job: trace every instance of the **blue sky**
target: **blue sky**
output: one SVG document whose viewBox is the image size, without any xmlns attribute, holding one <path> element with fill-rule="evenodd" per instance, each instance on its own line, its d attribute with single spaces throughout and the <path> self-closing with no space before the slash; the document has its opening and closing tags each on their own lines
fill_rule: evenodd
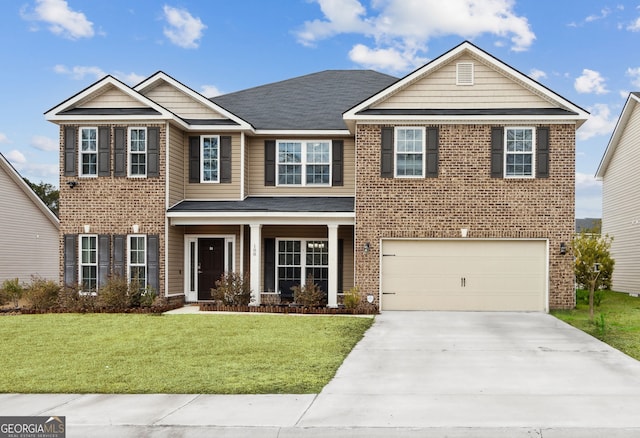
<svg viewBox="0 0 640 438">
<path fill-rule="evenodd" d="M 529 75 L 591 113 L 591 118 L 578 132 L 576 164 L 576 217 L 599 217 L 601 213 L 601 185 L 593 177 L 629 91 L 640 91 L 640 1 L 559 0 L 285 0 L 276 2 L 260 0 L 168 0 L 164 2 L 153 0 L 19 0 L 2 2 L 0 9 L 0 57 L 4 60 L 0 69 L 0 151 L 25 178 L 58 185 L 58 127 L 44 120 L 43 113 L 109 73 L 132 86 L 159 69 L 209 97 L 322 70 L 369 68 L 401 77 L 467 39 L 518 70 Z"/>
</svg>

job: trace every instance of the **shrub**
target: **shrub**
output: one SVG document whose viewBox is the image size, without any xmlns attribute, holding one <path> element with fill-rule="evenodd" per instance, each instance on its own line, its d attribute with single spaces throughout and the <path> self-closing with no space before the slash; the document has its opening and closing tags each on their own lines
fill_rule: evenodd
<svg viewBox="0 0 640 438">
<path fill-rule="evenodd" d="M 352 310 L 356 310 L 359 306 L 362 300 L 358 286 L 353 287 L 346 292 L 343 297 L 343 303 L 346 309 Z"/>
<path fill-rule="evenodd" d="M 13 301 L 14 306 L 17 308 L 19 307 L 19 301 L 23 294 L 24 289 L 20 283 L 18 278 L 13 279 L 8 279 L 4 281 L 0 289 L 0 293 L 4 298 L 4 302 Z"/>
<path fill-rule="evenodd" d="M 129 307 L 129 282 L 123 277 L 118 276 L 114 277 L 110 277 L 105 284 L 100 287 L 97 297 L 97 305 L 100 307 L 112 310 L 120 310 Z"/>
<path fill-rule="evenodd" d="M 315 307 L 320 306 L 323 302 L 325 297 L 324 294 L 317 284 L 315 284 L 312 275 L 308 276 L 304 285 L 297 285 L 292 287 L 294 294 L 294 302 L 305 307 Z"/>
<path fill-rule="evenodd" d="M 66 286 L 61 289 L 58 295 L 58 299 L 57 304 L 59 309 L 69 312 L 85 313 L 95 311 L 97 304 L 97 298 L 95 295 L 84 293 L 80 293 L 81 288 L 80 284 L 75 286 Z"/>
<path fill-rule="evenodd" d="M 131 283 L 129 287 L 129 301 L 128 305 L 131 307 L 149 307 L 153 306 L 156 298 L 157 294 L 154 288 L 150 286 L 143 288 L 138 287 L 137 283 Z"/>
<path fill-rule="evenodd" d="M 243 275 L 233 272 L 226 272 L 215 283 L 215 288 L 211 290 L 213 299 L 221 302 L 225 305 L 230 305 L 245 306 L 251 303 L 251 294 L 250 283 L 247 275 Z"/>
<path fill-rule="evenodd" d="M 48 310 L 56 306 L 58 302 L 58 297 L 61 289 L 58 283 L 51 280 L 46 280 L 40 277 L 32 277 L 31 283 L 26 288 L 24 292 L 24 297 L 31 308 L 38 310 Z"/>
<path fill-rule="evenodd" d="M 589 304 L 589 291 L 584 289 L 576 289 L 576 301 L 581 302 L 585 304 Z M 598 290 L 594 291 L 594 306 L 599 307 L 602 301 L 605 296 L 604 290 Z"/>
</svg>

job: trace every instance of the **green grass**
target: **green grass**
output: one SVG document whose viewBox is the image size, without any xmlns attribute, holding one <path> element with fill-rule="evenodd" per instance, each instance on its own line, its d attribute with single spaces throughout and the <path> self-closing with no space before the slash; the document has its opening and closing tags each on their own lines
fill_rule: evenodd
<svg viewBox="0 0 640 438">
<path fill-rule="evenodd" d="M 161 316 L 122 314 L 44 314 L 0 317 L 0 392 L 35 393 L 195 393 L 216 394 L 317 393 L 328 383 L 341 363 L 372 323 L 372 318 L 350 317 L 310 317 L 259 315 L 167 315 Z"/>
<path fill-rule="evenodd" d="M 553 315 L 579 329 L 590 334 L 634 358 L 640 360 L 640 298 L 631 297 L 626 294 L 608 291 L 603 291 L 602 300 L 600 306 L 594 308 L 594 322 L 589 321 L 589 308 L 587 303 L 579 299 L 576 309 L 568 311 L 552 311 Z"/>
</svg>

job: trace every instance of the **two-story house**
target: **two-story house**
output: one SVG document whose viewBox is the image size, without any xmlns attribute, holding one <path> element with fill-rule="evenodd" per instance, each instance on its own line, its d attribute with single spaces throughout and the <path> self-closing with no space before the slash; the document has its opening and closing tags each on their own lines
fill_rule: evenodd
<svg viewBox="0 0 640 438">
<path fill-rule="evenodd" d="M 467 41 L 401 79 L 368 70 L 324 71 L 208 99 L 161 71 L 131 88 L 109 75 L 45 113 L 48 120 L 60 125 L 61 159 L 61 280 L 95 291 L 113 273 L 143 280 L 164 295 L 192 302 L 210 299 L 211 288 L 223 272 L 235 270 L 249 275 L 255 304 L 291 300 L 291 287 L 311 276 L 327 295 L 327 305 L 338 306 L 340 293 L 355 285 L 383 309 L 536 310 L 574 306 L 572 262 L 569 249 L 574 227 L 575 132 L 589 113 Z"/>
</svg>

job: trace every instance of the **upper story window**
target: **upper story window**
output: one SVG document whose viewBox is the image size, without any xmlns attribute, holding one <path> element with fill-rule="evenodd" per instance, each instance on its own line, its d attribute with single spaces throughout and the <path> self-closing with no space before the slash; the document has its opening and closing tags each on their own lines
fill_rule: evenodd
<svg viewBox="0 0 640 438">
<path fill-rule="evenodd" d="M 147 132 L 146 128 L 129 128 L 129 176 L 134 177 L 145 177 L 147 174 Z"/>
<path fill-rule="evenodd" d="M 533 178 L 535 174 L 535 129 L 532 127 L 517 127 L 513 128 L 505 128 L 505 143 L 504 160 L 505 177 L 520 178 Z"/>
<path fill-rule="evenodd" d="M 278 185 L 330 185 L 331 181 L 331 141 L 303 141 L 283 140 L 277 142 L 277 179 Z"/>
<path fill-rule="evenodd" d="M 97 128 L 80 128 L 80 151 L 79 158 L 80 176 L 97 176 L 98 170 L 98 132 Z"/>
<path fill-rule="evenodd" d="M 423 177 L 425 172 L 425 128 L 419 127 L 397 127 L 395 130 L 395 177 Z"/>
<path fill-rule="evenodd" d="M 219 149 L 220 142 L 220 136 L 201 136 L 201 182 L 219 183 L 219 166 L 220 162 L 219 158 L 220 148 Z"/>
</svg>

